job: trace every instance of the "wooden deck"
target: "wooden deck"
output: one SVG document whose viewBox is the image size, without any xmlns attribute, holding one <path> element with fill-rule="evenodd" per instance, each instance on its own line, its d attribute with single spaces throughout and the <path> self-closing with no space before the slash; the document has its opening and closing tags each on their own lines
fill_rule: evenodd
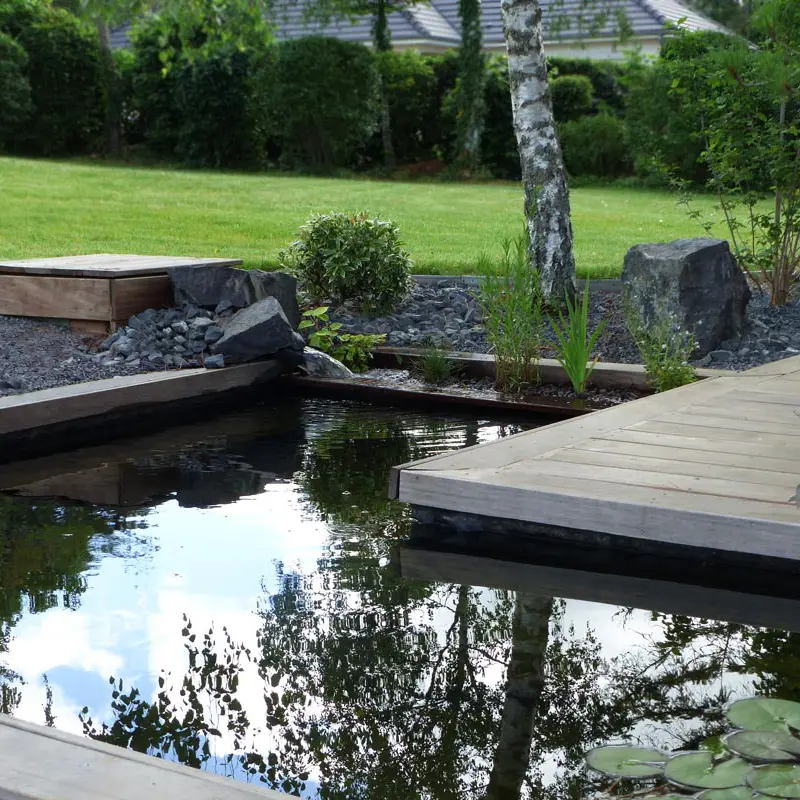
<svg viewBox="0 0 800 800">
<path fill-rule="evenodd" d="M 0 715 L 0 800 L 184 800 L 286 800 L 287 795 L 253 785 L 239 782 L 63 732 Z"/>
<path fill-rule="evenodd" d="M 405 465 L 394 470 L 391 492 L 401 500 L 418 506 L 647 540 L 800 560 L 800 356 L 730 376 L 710 379 L 678 389 L 476 447 Z"/>
<path fill-rule="evenodd" d="M 126 321 L 131 316 L 152 307 L 161 308 L 172 304 L 172 289 L 168 276 L 168 269 L 179 266 L 236 266 L 242 263 L 239 259 L 209 259 L 111 254 L 92 255 L 0 262 L 0 315 L 55 318 L 68 320 L 75 329 L 96 333 L 103 333 Z"/>
</svg>

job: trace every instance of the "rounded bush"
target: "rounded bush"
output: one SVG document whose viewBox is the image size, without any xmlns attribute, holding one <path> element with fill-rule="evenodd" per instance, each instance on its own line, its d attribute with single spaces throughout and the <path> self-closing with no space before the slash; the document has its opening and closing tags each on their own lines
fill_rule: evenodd
<svg viewBox="0 0 800 800">
<path fill-rule="evenodd" d="M 625 123 L 617 117 L 605 114 L 580 118 L 560 126 L 560 140 L 567 170 L 571 176 L 590 176 L 613 178 L 630 174 L 632 168 Z"/>
<path fill-rule="evenodd" d="M 281 266 L 297 276 L 304 288 L 318 300 L 354 301 L 366 310 L 384 312 L 393 310 L 408 290 L 411 259 L 402 247 L 398 227 L 392 222 L 369 217 L 366 213 L 330 213 L 314 216 L 300 229 L 298 239 L 280 254 Z"/>
<path fill-rule="evenodd" d="M 554 117 L 557 122 L 570 122 L 593 112 L 593 88 L 591 80 L 587 77 L 582 75 L 565 75 L 549 81 L 552 99 Z"/>
</svg>

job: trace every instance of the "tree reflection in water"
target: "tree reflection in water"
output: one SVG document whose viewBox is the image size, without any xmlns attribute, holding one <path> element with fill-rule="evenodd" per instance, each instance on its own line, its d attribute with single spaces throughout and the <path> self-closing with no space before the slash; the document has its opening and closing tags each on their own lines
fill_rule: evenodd
<svg viewBox="0 0 800 800">
<path fill-rule="evenodd" d="M 567 623 L 565 602 L 538 594 L 534 584 L 524 593 L 404 580 L 392 560 L 393 548 L 409 534 L 409 509 L 386 499 L 386 476 L 393 465 L 479 441 L 484 431 L 477 422 L 445 421 L 344 407 L 328 422 L 310 430 L 295 477 L 309 514 L 327 523 L 329 540 L 314 570 L 306 574 L 290 565 L 278 565 L 278 591 L 265 596 L 259 610 L 257 648 L 234 641 L 224 629 L 196 632 L 188 618 L 183 631 L 189 665 L 184 675 L 161 675 L 157 696 L 144 698 L 136 688 L 113 682 L 113 720 L 97 721 L 84 709 L 84 730 L 92 737 L 239 777 L 259 779 L 276 788 L 332 800 L 497 798 L 576 799 L 589 796 L 595 786 L 583 769 L 582 752 L 597 744 L 623 738 L 672 747 L 689 747 L 721 725 L 720 707 L 734 689 L 797 699 L 800 655 L 795 634 L 655 613 L 650 636 L 636 651 L 608 659 L 592 629 L 576 630 Z M 14 577 L 2 580 L 4 635 L 21 597 L 43 602 L 56 591 L 62 603 L 75 602 L 81 587 L 69 581 L 87 568 L 87 546 L 72 542 L 53 562 L 18 574 L 46 576 L 36 585 Z M 244 685 L 258 677 L 260 702 L 242 702 Z M 13 709 L 13 681 L 3 699 Z M 87 540 L 96 521 L 86 524 Z"/>
</svg>

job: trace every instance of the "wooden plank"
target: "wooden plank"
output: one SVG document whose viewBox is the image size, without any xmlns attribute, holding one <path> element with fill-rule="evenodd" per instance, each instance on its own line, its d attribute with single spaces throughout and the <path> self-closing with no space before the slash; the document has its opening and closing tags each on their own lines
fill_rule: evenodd
<svg viewBox="0 0 800 800">
<path fill-rule="evenodd" d="M 750 432 L 760 434 L 771 434 L 782 436 L 800 437 L 800 425 L 791 424 L 787 422 L 773 423 L 760 420 L 753 420 L 741 418 L 730 418 L 705 415 L 693 409 L 688 409 L 682 412 L 664 414 L 654 418 L 659 422 L 668 422 L 679 425 L 693 428 L 714 429 L 725 429 L 735 434 L 743 432 Z"/>
<path fill-rule="evenodd" d="M 29 800 L 155 800 L 176 800 L 181 797 L 196 800 L 286 800 L 286 795 L 258 786 L 236 781 L 96 741 L 3 716 L 0 720 L 0 787 L 12 796 L 16 793 Z"/>
<path fill-rule="evenodd" d="M 747 456 L 763 457 L 793 458 L 797 452 L 797 440 L 767 436 L 767 441 L 760 441 L 764 438 L 751 433 L 741 435 L 752 437 L 754 441 L 741 441 L 738 437 L 732 440 L 721 438 L 714 434 L 721 434 L 719 430 L 706 431 L 707 436 L 685 435 L 683 427 L 665 425 L 661 423 L 647 423 L 631 428 L 602 434 L 597 438 L 606 441 L 614 441 L 638 443 L 648 446 L 656 446 L 686 448 L 699 451 L 709 451 L 725 454 L 739 454 Z M 650 428 L 671 428 L 680 432 L 652 432 Z"/>
<path fill-rule="evenodd" d="M 741 390 L 736 393 L 736 399 L 740 401 L 754 403 L 763 403 L 794 406 L 800 408 L 800 393 L 788 393 L 788 389 L 785 384 L 774 385 L 770 383 L 755 386 L 748 390 Z"/>
<path fill-rule="evenodd" d="M 780 434 L 735 430 L 726 427 L 714 428 L 691 426 L 672 421 L 663 421 L 659 419 L 652 421 L 647 420 L 630 427 L 629 431 L 655 433 L 682 436 L 687 439 L 696 437 L 714 441 L 726 441 L 753 444 L 758 444 L 768 447 L 782 447 L 787 446 L 787 437 Z M 793 436 L 790 441 L 795 441 Z"/>
<path fill-rule="evenodd" d="M 800 475 L 800 449 L 796 446 L 785 451 L 785 457 L 780 457 L 781 450 L 776 453 L 775 448 L 762 448 L 734 443 L 663 436 L 656 434 L 638 434 L 632 431 L 622 431 L 607 438 L 598 438 L 572 445 L 571 449 L 659 459 L 670 459 L 682 464 L 717 465 L 746 468 L 768 472 L 777 472 Z M 752 447 L 751 452 L 741 452 L 746 447 Z M 734 445 L 726 449 L 725 445 Z"/>
<path fill-rule="evenodd" d="M 539 524 L 677 544 L 795 559 L 800 558 L 799 510 L 785 503 L 778 504 L 727 497 L 724 503 L 715 503 L 703 494 L 632 485 L 625 488 L 623 501 L 620 483 L 566 478 L 543 472 L 531 478 L 526 485 L 510 485 L 481 478 L 470 478 L 450 473 L 403 471 L 399 478 L 399 500 L 417 505 L 485 516 L 534 522 Z"/>
<path fill-rule="evenodd" d="M 110 281 L 106 279 L 33 276 L 25 275 L 0 275 L 0 314 L 6 315 L 106 321 L 110 319 Z"/>
<path fill-rule="evenodd" d="M 786 404 L 777 404 L 769 402 L 750 402 L 739 398 L 738 393 L 731 395 L 729 401 L 720 405 L 701 404 L 692 408 L 691 413 L 737 420 L 760 421 L 785 425 L 800 426 L 800 404 L 793 406 Z"/>
<path fill-rule="evenodd" d="M 684 451 L 673 451 L 672 457 L 660 457 L 647 453 L 636 454 L 613 452 L 598 447 L 593 449 L 584 445 L 564 449 L 548 456 L 547 462 L 553 461 L 601 467 L 605 476 L 605 468 L 635 470 L 644 474 L 657 473 L 667 476 L 680 476 L 729 481 L 736 483 L 751 483 L 785 487 L 784 497 L 794 492 L 800 480 L 800 462 L 788 462 L 788 469 L 780 471 L 770 471 L 753 465 L 749 467 L 732 465 L 721 460 L 714 462 L 698 462 L 680 457 Z"/>
<path fill-rule="evenodd" d="M 120 323 L 125 323 L 132 316 L 150 308 L 160 309 L 172 306 L 174 301 L 172 285 L 168 277 L 166 275 L 115 279 L 111 281 L 111 320 Z"/>
<path fill-rule="evenodd" d="M 284 369 L 274 361 L 264 361 L 216 370 L 196 369 L 121 377 L 32 392 L 0 398 L 0 435 L 33 429 L 38 427 L 83 419 L 127 408 L 168 402 L 245 387 L 277 377 Z"/>
<path fill-rule="evenodd" d="M 538 594 L 590 602 L 720 620 L 728 622 L 800 632 L 800 600 L 767 596 L 629 576 L 527 564 L 452 553 L 420 550 L 404 547 L 399 552 L 401 575 L 407 579 L 485 587 L 502 590 L 529 592 L 534 585 Z"/>
<path fill-rule="evenodd" d="M 134 277 L 146 275 L 166 274 L 169 268 L 179 266 L 239 266 L 243 263 L 241 259 L 182 257 L 160 256 L 143 256 L 128 254 L 94 254 L 51 258 L 0 262 L 0 274 L 34 275 L 72 277 Z"/>
</svg>

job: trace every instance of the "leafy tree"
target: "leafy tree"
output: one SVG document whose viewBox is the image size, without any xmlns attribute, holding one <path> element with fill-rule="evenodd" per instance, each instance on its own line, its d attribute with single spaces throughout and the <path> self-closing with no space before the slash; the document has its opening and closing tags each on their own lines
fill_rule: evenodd
<svg viewBox="0 0 800 800">
<path fill-rule="evenodd" d="M 481 158 L 480 145 L 484 125 L 486 73 L 486 57 L 483 50 L 481 0 L 459 0 L 459 15 L 461 26 L 461 43 L 459 51 L 459 76 L 456 88 L 457 126 L 456 163 L 463 172 L 472 173 L 479 167 Z"/>
</svg>

